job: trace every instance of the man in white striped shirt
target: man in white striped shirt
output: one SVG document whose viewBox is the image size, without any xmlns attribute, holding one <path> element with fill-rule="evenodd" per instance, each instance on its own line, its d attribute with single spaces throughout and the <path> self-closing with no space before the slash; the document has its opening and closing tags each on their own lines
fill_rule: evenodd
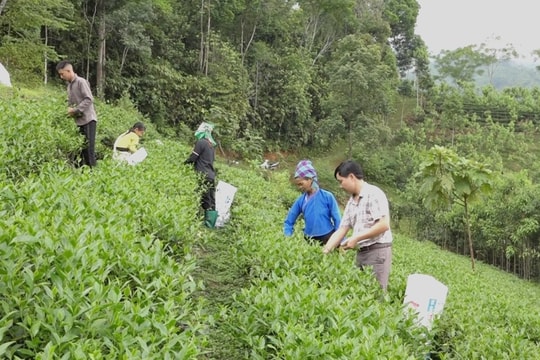
<svg viewBox="0 0 540 360">
<path fill-rule="evenodd" d="M 338 245 L 352 228 L 353 234 L 347 240 L 343 246 L 344 250 L 357 249 L 356 265 L 362 269 L 366 266 L 372 266 L 375 275 L 382 289 L 386 291 L 391 268 L 392 248 L 391 249 L 393 239 L 390 224 L 389 204 L 386 195 L 380 188 L 364 181 L 362 169 L 358 163 L 349 160 L 341 163 L 335 170 L 335 177 L 345 191 L 351 195 L 344 212 L 339 229 L 334 233 L 322 251 L 327 255 Z"/>
</svg>

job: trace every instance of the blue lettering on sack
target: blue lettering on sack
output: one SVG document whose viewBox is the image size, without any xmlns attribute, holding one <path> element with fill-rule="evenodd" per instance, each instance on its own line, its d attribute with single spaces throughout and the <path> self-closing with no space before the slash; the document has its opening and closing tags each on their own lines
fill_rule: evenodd
<svg viewBox="0 0 540 360">
<path fill-rule="evenodd" d="M 427 312 L 428 311 L 434 311 L 437 303 L 437 299 L 431 298 L 430 298 L 428 302 Z"/>
</svg>

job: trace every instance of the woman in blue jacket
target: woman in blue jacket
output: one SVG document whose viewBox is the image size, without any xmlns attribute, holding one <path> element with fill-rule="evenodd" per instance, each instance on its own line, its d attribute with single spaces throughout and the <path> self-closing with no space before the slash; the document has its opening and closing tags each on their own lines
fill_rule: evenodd
<svg viewBox="0 0 540 360">
<path fill-rule="evenodd" d="M 284 234 L 287 236 L 292 236 L 294 230 L 294 226 L 299 216 L 303 215 L 305 225 L 304 230 L 304 236 L 308 241 L 315 240 L 321 245 L 325 245 L 332 234 L 339 228 L 341 217 L 336 199 L 332 193 L 319 187 L 317 173 L 310 160 L 302 160 L 297 164 L 294 176 L 295 182 L 302 194 L 294 203 L 290 209 L 284 223 Z"/>
</svg>

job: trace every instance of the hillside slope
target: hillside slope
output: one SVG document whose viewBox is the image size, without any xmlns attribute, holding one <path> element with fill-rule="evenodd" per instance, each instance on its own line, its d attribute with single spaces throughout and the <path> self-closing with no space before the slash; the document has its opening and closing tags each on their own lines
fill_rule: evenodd
<svg viewBox="0 0 540 360">
<path fill-rule="evenodd" d="M 418 359 L 430 354 L 433 359 L 536 359 L 540 349 L 539 287 L 479 263 L 473 273 L 468 259 L 441 250 L 427 242 L 419 242 L 396 233 L 393 266 L 388 294 L 383 297 L 374 277 L 353 267 L 353 252 L 323 255 L 319 247 L 305 244 L 299 223 L 292 238 L 282 236 L 282 221 L 297 192 L 290 183 L 288 169 L 265 171 L 255 165 L 237 166 L 220 159 L 217 163 L 219 179 L 238 187 L 230 221 L 223 229 L 205 230 L 197 212 L 196 174 L 182 164 L 192 144 L 159 137 L 151 128 L 144 144 L 150 156 L 136 167 L 120 166 L 111 160 L 109 149 L 102 143 L 103 158 L 95 170 L 85 171 L 71 168 L 64 151 L 78 145 L 69 138 L 77 133 L 51 131 L 31 147 L 37 154 L 27 153 L 26 140 L 44 128 L 62 129 L 65 123 L 53 124 L 62 103 L 44 99 L 0 101 L 0 127 L 15 128 L 0 139 L 0 149 L 6 149 L 0 176 L 1 192 L 0 249 L 1 355 L 8 358 L 93 358 L 201 359 Z M 402 311 L 407 276 L 414 273 L 430 274 L 450 287 L 445 310 L 430 332 L 418 327 Z M 100 135 L 112 134 L 134 119 L 123 110 L 103 105 Z"/>
</svg>

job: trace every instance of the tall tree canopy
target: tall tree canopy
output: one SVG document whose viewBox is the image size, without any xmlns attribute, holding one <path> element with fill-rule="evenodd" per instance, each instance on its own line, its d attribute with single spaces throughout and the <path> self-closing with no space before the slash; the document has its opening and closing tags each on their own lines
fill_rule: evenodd
<svg viewBox="0 0 540 360">
<path fill-rule="evenodd" d="M 163 131 L 181 133 L 201 120 L 210 118 L 223 125 L 221 141 L 232 145 L 240 139 L 265 139 L 270 147 L 274 142 L 287 147 L 313 144 L 330 139 L 330 134 L 317 133 L 314 128 L 339 113 L 350 121 L 359 121 L 358 114 L 369 118 L 390 110 L 390 98 L 395 86 L 396 74 L 415 66 L 424 67 L 423 44 L 413 33 L 419 5 L 413 0 L 300 0 L 296 1 L 270 0 L 44 0 L 3 0 L 0 21 L 0 60 L 13 70 L 14 79 L 55 77 L 54 66 L 59 59 L 70 59 L 79 74 L 88 78 L 98 97 L 112 102 L 126 96 Z M 350 98 L 343 81 L 355 89 L 357 104 L 344 105 Z M 346 69 L 354 69 L 355 75 L 348 79 Z M 328 109 L 330 103 L 341 109 Z M 348 58 L 347 50 L 355 54 Z"/>
</svg>

